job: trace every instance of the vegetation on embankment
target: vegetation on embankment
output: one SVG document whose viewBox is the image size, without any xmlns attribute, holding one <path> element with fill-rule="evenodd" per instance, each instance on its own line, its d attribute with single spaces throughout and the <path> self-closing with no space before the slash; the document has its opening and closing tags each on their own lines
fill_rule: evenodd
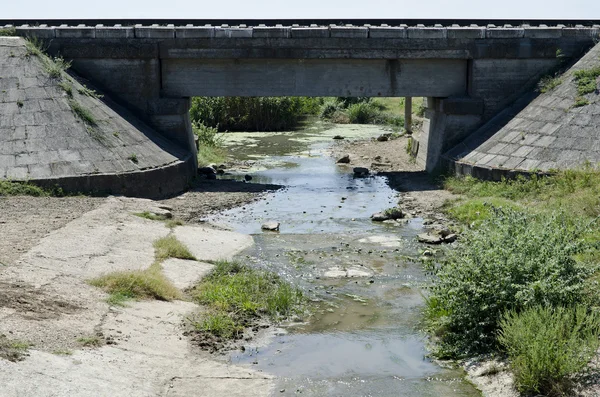
<svg viewBox="0 0 600 397">
<path fill-rule="evenodd" d="M 277 321 L 288 317 L 301 311 L 305 303 L 305 298 L 300 290 L 280 278 L 277 274 L 265 271 L 253 269 L 235 262 L 220 261 L 215 264 L 214 270 L 195 287 L 190 292 L 193 298 L 197 303 L 207 306 L 208 310 L 197 318 L 192 320 L 193 327 L 205 344 L 213 346 L 229 339 L 239 339 L 246 328 L 255 327 L 264 319 L 271 321 Z"/>
<path fill-rule="evenodd" d="M 600 172 L 589 169 L 559 172 L 552 176 L 524 178 L 494 182 L 479 181 L 472 178 L 450 178 L 445 181 L 446 188 L 465 197 L 448 205 L 448 213 L 464 225 L 464 231 L 456 249 L 451 250 L 441 265 L 429 267 L 437 276 L 427 300 L 426 315 L 428 326 L 437 341 L 435 352 L 440 357 L 458 358 L 491 352 L 506 355 L 514 373 L 517 389 L 526 394 L 567 395 L 578 375 L 584 370 L 599 346 L 600 326 L 598 288 L 600 253 L 600 235 L 598 224 L 600 212 Z"/>
</svg>

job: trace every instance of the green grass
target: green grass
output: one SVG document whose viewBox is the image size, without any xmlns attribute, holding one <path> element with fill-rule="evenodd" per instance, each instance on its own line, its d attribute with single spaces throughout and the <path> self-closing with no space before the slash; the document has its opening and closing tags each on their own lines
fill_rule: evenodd
<svg viewBox="0 0 600 397">
<path fill-rule="evenodd" d="M 453 177 L 447 178 L 444 182 L 446 189 L 463 196 L 446 204 L 446 212 L 460 224 L 467 226 L 457 248 L 450 251 L 441 266 L 428 265 L 429 270 L 436 274 L 426 305 L 426 317 L 430 330 L 437 338 L 436 355 L 454 357 L 497 351 L 501 348 L 497 334 L 505 311 L 520 313 L 536 306 L 554 309 L 582 304 L 592 308 L 600 305 L 597 286 L 600 281 L 600 230 L 597 225 L 600 214 L 600 172 L 589 165 L 579 169 L 556 172 L 548 176 L 533 176 L 495 182 Z M 540 343 L 534 346 L 539 354 L 545 354 Z M 547 327 L 559 325 L 550 322 Z"/>
<path fill-rule="evenodd" d="M 97 124 L 97 121 L 93 115 L 88 109 L 84 107 L 75 100 L 70 98 L 68 102 L 74 114 L 86 124 L 94 128 Z"/>
<path fill-rule="evenodd" d="M 452 177 L 445 180 L 444 187 L 454 193 L 465 195 L 469 198 L 488 198 L 492 197 L 510 200 L 535 210 L 556 209 L 563 209 L 575 216 L 585 216 L 594 217 L 600 215 L 600 172 L 590 167 L 582 169 L 562 171 L 547 177 L 533 175 L 531 178 L 520 177 L 513 180 L 503 180 L 499 182 L 481 181 L 471 177 L 461 178 Z"/>
<path fill-rule="evenodd" d="M 224 135 L 218 132 L 218 128 L 209 127 L 199 122 L 192 122 L 193 132 L 198 139 L 198 164 L 201 166 L 206 166 L 210 164 L 221 163 L 225 161 L 227 156 L 226 150 L 224 148 Z"/>
<path fill-rule="evenodd" d="M 128 159 L 134 163 L 134 164 L 138 164 L 139 162 L 138 158 L 136 154 L 130 154 L 132 155 L 128 156 Z"/>
<path fill-rule="evenodd" d="M 81 86 L 83 87 L 78 88 L 78 93 L 82 95 L 94 98 L 99 99 L 103 97 L 103 95 L 97 93 L 96 91 L 85 86 Z"/>
<path fill-rule="evenodd" d="M 302 292 L 283 280 L 276 274 L 260 270 L 253 269 L 235 262 L 218 261 L 215 265 L 215 269 L 190 292 L 196 302 L 208 306 L 209 311 L 193 324 L 197 330 L 203 332 L 207 332 L 219 337 L 229 338 L 238 336 L 243 328 L 263 316 L 273 320 L 279 320 L 299 311 L 304 303 L 304 298 Z"/>
<path fill-rule="evenodd" d="M 575 71 L 573 74 L 577 89 L 578 95 L 582 96 L 586 94 L 593 93 L 597 90 L 597 84 L 596 80 L 600 75 L 600 67 L 594 67 L 594 68 Z"/>
<path fill-rule="evenodd" d="M 204 146 L 200 146 L 198 152 L 198 162 L 199 166 L 206 166 L 212 164 L 216 164 L 223 163 L 227 158 L 227 154 L 225 149 L 213 147 Z"/>
<path fill-rule="evenodd" d="M 154 242 L 155 254 L 157 261 L 161 262 L 166 259 L 171 258 L 175 258 L 192 260 L 196 260 L 196 259 L 186 246 L 178 240 L 173 235 L 169 235 L 169 236 L 159 239 Z"/>
<path fill-rule="evenodd" d="M 581 97 L 579 96 L 575 98 L 575 102 L 573 105 L 574 108 L 581 107 L 589 105 L 590 102 L 584 97 Z"/>
<path fill-rule="evenodd" d="M 53 195 L 51 191 L 45 189 L 35 185 L 25 182 L 17 182 L 5 180 L 0 180 L 0 196 L 18 196 L 22 195 L 40 197 L 45 197 Z"/>
<path fill-rule="evenodd" d="M 493 214 L 492 208 L 509 208 L 516 209 L 520 208 L 518 205 L 511 201 L 503 198 L 490 197 L 488 198 L 464 200 L 449 206 L 447 213 L 454 219 L 465 225 L 469 225 L 471 227 L 479 226 L 484 221 L 490 218 Z"/>
<path fill-rule="evenodd" d="M 48 57 L 44 57 L 43 60 L 44 68 L 48 75 L 52 78 L 58 79 L 62 77 L 64 72 L 69 69 L 71 65 L 71 61 L 65 61 L 63 58 L 59 57 L 52 59 Z"/>
<path fill-rule="evenodd" d="M 535 306 L 522 312 L 510 311 L 504 314 L 500 322 L 501 331 L 498 339 L 508 354 L 510 365 L 515 377 L 516 388 L 522 393 L 529 395 L 560 396 L 574 395 L 574 376 L 586 369 L 588 363 L 595 355 L 600 345 L 600 315 L 593 313 L 586 307 L 580 305 L 570 308 L 559 307 L 554 308 Z"/>
<path fill-rule="evenodd" d="M 550 76 L 545 76 L 539 81 L 538 85 L 538 89 L 541 93 L 545 93 L 550 91 L 557 87 L 562 83 L 562 79 L 560 77 Z"/>
<path fill-rule="evenodd" d="M 81 344 L 82 346 L 87 347 L 98 347 L 102 345 L 102 339 L 96 336 L 91 336 L 89 337 L 81 337 L 77 339 L 77 342 Z"/>
<path fill-rule="evenodd" d="M 176 239 L 173 234 L 159 239 L 154 242 L 155 254 L 155 261 L 149 268 L 144 270 L 122 271 L 110 273 L 88 281 L 90 285 L 100 288 L 110 294 L 107 303 L 122 307 L 126 301 L 133 299 L 153 299 L 167 301 L 171 301 L 175 299 L 182 299 L 183 295 L 162 272 L 161 262 L 169 258 L 175 258 L 196 260 L 187 247 Z"/>
<path fill-rule="evenodd" d="M 69 356 L 73 355 L 73 352 L 69 350 L 65 350 L 59 349 L 61 350 L 55 350 L 51 353 L 53 354 L 61 356 Z"/>
<path fill-rule="evenodd" d="M 115 305 L 123 305 L 125 301 L 132 299 L 142 300 L 143 299 L 153 299 L 165 301 L 170 301 L 181 298 L 181 293 L 163 274 L 159 265 L 156 264 L 145 270 L 124 271 L 112 273 L 90 280 L 88 284 L 100 288 L 109 293 L 108 303 Z"/>
<path fill-rule="evenodd" d="M 59 83 L 59 87 L 62 88 L 69 98 L 72 98 L 73 97 L 73 93 L 72 84 L 68 81 L 64 80 Z"/>
</svg>

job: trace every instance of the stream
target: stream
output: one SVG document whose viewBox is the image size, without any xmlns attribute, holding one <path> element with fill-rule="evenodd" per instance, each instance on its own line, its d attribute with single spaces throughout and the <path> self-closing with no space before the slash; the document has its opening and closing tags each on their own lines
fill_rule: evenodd
<svg viewBox="0 0 600 397">
<path fill-rule="evenodd" d="M 227 133 L 226 146 L 233 157 L 247 162 L 249 168 L 220 178 L 243 179 L 245 174 L 252 174 L 252 183 L 270 183 L 287 186 L 253 203 L 219 213 L 208 220 L 239 232 L 253 235 L 256 244 L 239 255 L 240 261 L 276 272 L 295 285 L 301 286 L 317 307 L 315 315 L 280 327 L 274 334 L 249 344 L 244 351 L 231 352 L 228 358 L 231 362 L 249 366 L 277 376 L 275 396 L 480 396 L 479 392 L 466 380 L 462 370 L 442 367 L 427 357 L 426 338 L 421 330 L 422 290 L 430 281 L 417 259 L 426 247 L 416 242 L 416 235 L 423 231 L 422 218 L 413 218 L 404 223 L 390 224 L 374 223 L 369 218 L 371 214 L 395 206 L 398 194 L 388 186 L 384 177 L 354 178 L 351 167 L 338 165 L 327 154 L 328 149 L 339 142 L 332 137 L 339 134 L 349 140 L 375 137 L 385 132 L 381 127 L 364 125 L 329 126 L 317 124 L 304 130 L 284 133 Z M 271 220 L 282 223 L 278 233 L 260 231 L 261 223 Z"/>
</svg>

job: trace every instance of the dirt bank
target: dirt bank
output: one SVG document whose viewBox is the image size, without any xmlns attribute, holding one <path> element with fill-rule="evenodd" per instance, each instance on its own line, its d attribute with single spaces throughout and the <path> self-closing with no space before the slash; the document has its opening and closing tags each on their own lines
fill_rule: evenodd
<svg viewBox="0 0 600 397">
<path fill-rule="evenodd" d="M 441 208 L 446 201 L 458 198 L 446 190 L 419 166 L 415 162 L 409 155 L 406 149 L 408 140 L 405 136 L 381 142 L 376 140 L 341 141 L 334 145 L 331 155 L 338 159 L 348 154 L 351 162 L 339 165 L 343 167 L 365 167 L 387 177 L 390 186 L 400 192 L 399 205 L 425 218 L 432 218 L 442 221 L 448 221 L 441 212 Z"/>
</svg>

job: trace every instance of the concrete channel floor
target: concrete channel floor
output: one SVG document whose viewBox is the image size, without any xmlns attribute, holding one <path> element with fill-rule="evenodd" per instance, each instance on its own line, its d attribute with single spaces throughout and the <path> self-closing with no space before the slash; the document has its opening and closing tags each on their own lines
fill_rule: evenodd
<svg viewBox="0 0 600 397">
<path fill-rule="evenodd" d="M 153 241 L 172 232 L 162 223 L 137 217 L 132 213 L 153 210 L 158 204 L 149 200 L 110 197 L 98 207 L 48 235 L 15 263 L 1 269 L 0 282 L 15 294 L 29 292 L 27 300 L 15 298 L 14 302 L 26 301 L 27 305 L 21 308 L 16 304 L 0 307 L 0 333 L 14 339 L 34 343 L 28 357 L 18 363 L 0 359 L 0 397 L 41 396 L 267 396 L 272 388 L 271 376 L 247 368 L 225 364 L 191 346 L 182 329 L 184 318 L 199 308 L 194 303 L 182 301 L 169 302 L 149 301 L 133 302 L 123 308 L 111 307 L 105 302 L 106 294 L 87 284 L 86 280 L 112 271 L 148 268 L 154 259 Z M 201 226 L 185 226 L 174 229 L 200 261 L 228 258 L 252 244 L 252 237 L 231 232 L 217 231 Z M 165 273 L 179 287 L 188 287 L 209 271 L 211 265 L 201 262 L 181 263 L 181 272 L 176 269 L 178 261 L 171 261 L 165 265 Z M 82 348 L 76 339 L 98 334 L 115 343 L 96 348 Z M 57 353 L 62 351 L 73 352 L 69 355 Z"/>
</svg>

